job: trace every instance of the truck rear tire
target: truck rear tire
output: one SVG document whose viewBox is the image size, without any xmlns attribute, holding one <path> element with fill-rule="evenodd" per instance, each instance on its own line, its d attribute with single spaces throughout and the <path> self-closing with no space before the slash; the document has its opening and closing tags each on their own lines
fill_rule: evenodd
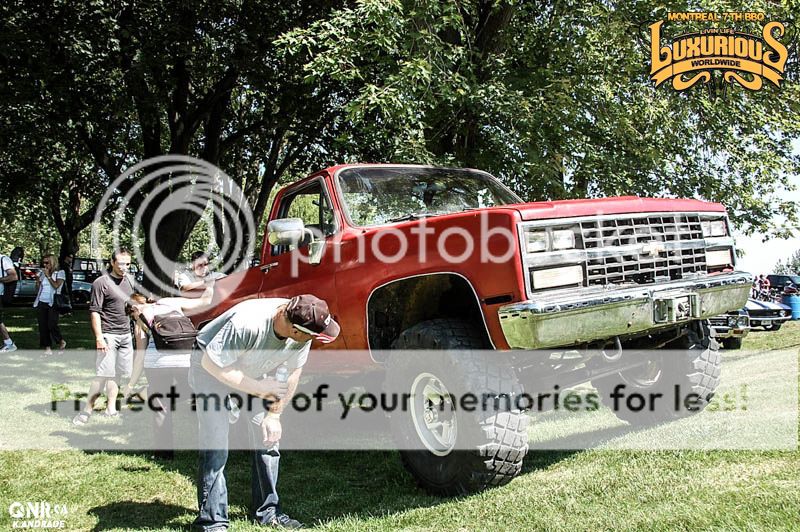
<svg viewBox="0 0 800 532">
<path fill-rule="evenodd" d="M 642 426 L 654 425 L 690 416 L 703 410 L 709 403 L 719 385 L 722 359 L 717 341 L 711 337 L 708 322 L 698 321 L 691 325 L 686 334 L 664 347 L 665 352 L 657 355 L 644 366 L 591 381 L 597 390 L 602 402 L 614 411 L 617 417 L 633 425 Z M 613 394 L 620 384 L 626 386 L 623 393 L 627 396 L 634 394 L 650 397 L 654 394 L 661 394 L 660 400 L 655 400 L 647 407 L 636 412 L 623 406 L 621 400 L 614 401 Z M 683 400 L 690 394 L 696 394 L 696 401 L 688 406 Z M 679 407 L 675 408 L 675 388 L 677 384 L 680 394 Z"/>
<path fill-rule="evenodd" d="M 387 386 L 395 391 L 400 390 L 420 399 L 411 401 L 409 411 L 392 412 L 390 419 L 393 434 L 399 444 L 402 462 L 423 489 L 433 494 L 447 496 L 460 495 L 507 483 L 520 473 L 524 456 L 528 449 L 528 416 L 514 407 L 504 408 L 496 403 L 484 409 L 480 407 L 470 411 L 458 404 L 458 391 L 466 390 L 480 398 L 485 394 L 494 397 L 506 395 L 512 399 L 522 392 L 513 369 L 495 357 L 479 351 L 488 347 L 476 327 L 460 320 L 437 319 L 419 323 L 405 330 L 393 344 L 395 350 L 443 350 L 442 356 L 415 356 L 406 352 L 392 356 L 387 367 Z M 439 397 L 455 397 L 456 403 L 443 408 Z"/>
</svg>

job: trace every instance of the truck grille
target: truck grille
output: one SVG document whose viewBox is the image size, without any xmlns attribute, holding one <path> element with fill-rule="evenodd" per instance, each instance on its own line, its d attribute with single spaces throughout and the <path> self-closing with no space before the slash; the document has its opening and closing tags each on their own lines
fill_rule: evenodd
<svg viewBox="0 0 800 532">
<path fill-rule="evenodd" d="M 703 235 L 699 216 L 695 214 L 676 213 L 663 215 L 651 215 L 582 221 L 580 225 L 583 246 L 587 254 L 586 272 L 588 285 L 602 285 L 614 283 L 631 282 L 642 284 L 681 279 L 688 274 L 707 272 Z M 645 250 L 643 244 L 653 243 L 666 243 L 667 249 L 660 249 L 657 244 L 650 250 Z"/>
<path fill-rule="evenodd" d="M 656 241 L 663 242 L 670 242 L 686 240 L 699 240 L 703 238 L 700 220 L 698 215 L 682 213 L 667 215 L 654 215 L 636 218 L 632 217 L 598 220 L 588 220 L 581 223 L 581 230 L 585 249 L 640 244 Z"/>
<path fill-rule="evenodd" d="M 709 318 L 709 322 L 711 326 L 720 327 L 726 327 L 728 324 L 728 319 L 726 314 L 722 316 L 718 316 Z"/>
</svg>

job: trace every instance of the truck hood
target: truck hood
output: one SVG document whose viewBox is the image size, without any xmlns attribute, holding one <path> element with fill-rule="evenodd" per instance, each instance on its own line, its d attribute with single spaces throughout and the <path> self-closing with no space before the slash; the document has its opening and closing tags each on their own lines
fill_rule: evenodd
<svg viewBox="0 0 800 532">
<path fill-rule="evenodd" d="M 671 199 L 643 198 L 632 196 L 591 199 L 564 200 L 545 202 L 535 202 L 502 206 L 517 210 L 523 220 L 533 220 L 555 218 L 565 218 L 612 214 L 620 214 L 654 212 L 714 212 L 725 213 L 725 208 L 722 204 L 690 199 Z"/>
</svg>

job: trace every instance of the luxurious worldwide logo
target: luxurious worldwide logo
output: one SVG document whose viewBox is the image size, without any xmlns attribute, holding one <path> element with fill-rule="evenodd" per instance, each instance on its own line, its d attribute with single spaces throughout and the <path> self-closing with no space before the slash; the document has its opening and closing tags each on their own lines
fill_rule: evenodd
<svg viewBox="0 0 800 532">
<path fill-rule="evenodd" d="M 687 33 L 682 33 L 669 37 L 665 36 L 665 20 L 650 24 L 650 78 L 657 87 L 670 79 L 675 90 L 684 91 L 699 83 L 714 85 L 713 73 L 720 72 L 723 82 L 740 85 L 753 92 L 762 88 L 765 80 L 779 88 L 783 80 L 789 51 L 786 41 L 787 28 L 785 23 L 777 21 L 768 21 L 764 13 L 691 13 L 669 13 L 666 22 L 689 23 L 703 23 L 706 27 Z M 734 27 L 718 27 L 727 24 L 736 25 L 760 26 L 760 34 L 747 33 Z"/>
</svg>

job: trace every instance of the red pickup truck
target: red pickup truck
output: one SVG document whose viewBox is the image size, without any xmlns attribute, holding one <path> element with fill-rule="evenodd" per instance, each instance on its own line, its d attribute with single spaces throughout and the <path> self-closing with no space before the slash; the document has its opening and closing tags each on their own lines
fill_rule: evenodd
<svg viewBox="0 0 800 532">
<path fill-rule="evenodd" d="M 236 303 L 253 297 L 285 297 L 308 292 L 326 300 L 343 332 L 332 345 L 314 345 L 306 370 L 355 374 L 377 369 L 418 398 L 409 412 L 392 416 L 391 424 L 408 444 L 400 453 L 405 465 L 425 489 L 442 494 L 463 493 L 505 483 L 519 473 L 528 445 L 525 408 L 440 415 L 448 391 L 466 383 L 490 395 L 519 394 L 557 379 L 564 387 L 591 381 L 606 404 L 620 380 L 639 390 L 655 390 L 679 382 L 700 397 L 694 408 L 654 410 L 641 417 L 619 409 L 616 415 L 631 422 L 655 423 L 693 413 L 707 404 L 719 382 L 720 355 L 705 320 L 744 306 L 751 286 L 751 275 L 735 271 L 735 253 L 724 206 L 696 200 L 628 197 L 526 203 L 491 175 L 477 170 L 410 165 L 355 165 L 332 166 L 281 190 L 276 196 L 261 250 L 260 264 L 217 282 L 213 310 L 194 318 L 201 325 Z M 428 363 L 391 355 L 394 350 L 447 349 L 449 356 Z M 457 445 L 459 436 L 477 430 L 479 444 L 467 451 Z M 345 350 L 349 356 L 338 357 L 328 350 Z M 668 348 L 670 356 L 658 356 L 659 348 Z"/>
</svg>

